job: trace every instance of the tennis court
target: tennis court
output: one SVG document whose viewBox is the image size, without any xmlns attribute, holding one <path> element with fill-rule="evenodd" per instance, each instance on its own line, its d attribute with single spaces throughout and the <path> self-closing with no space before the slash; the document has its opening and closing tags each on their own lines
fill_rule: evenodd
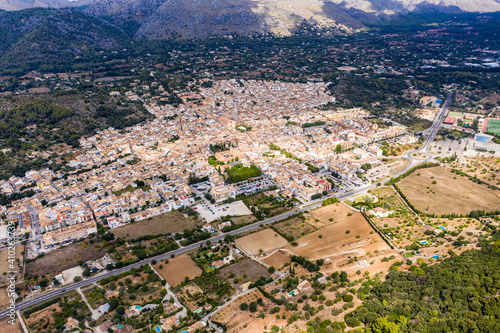
<svg viewBox="0 0 500 333">
<path fill-rule="evenodd" d="M 487 132 L 500 135 L 500 119 L 489 119 L 487 123 L 486 130 Z"/>
</svg>

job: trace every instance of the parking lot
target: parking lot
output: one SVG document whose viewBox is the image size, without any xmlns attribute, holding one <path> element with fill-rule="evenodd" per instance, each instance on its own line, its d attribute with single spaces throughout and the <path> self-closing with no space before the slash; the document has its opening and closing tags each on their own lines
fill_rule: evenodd
<svg viewBox="0 0 500 333">
<path fill-rule="evenodd" d="M 238 201 L 228 204 L 224 204 L 219 206 L 216 204 L 211 204 L 205 200 L 203 200 L 192 207 L 208 222 L 211 222 L 220 218 L 227 215 L 232 216 L 250 215 L 253 213 L 246 206 L 242 201 Z"/>
<path fill-rule="evenodd" d="M 439 154 L 445 157 L 450 157 L 456 154 L 458 156 L 462 155 L 463 151 L 466 146 L 468 139 L 454 140 L 447 139 L 436 142 L 433 142 L 430 147 L 431 154 Z"/>
<path fill-rule="evenodd" d="M 259 191 L 264 190 L 274 185 L 276 185 L 274 181 L 268 177 L 264 176 L 262 177 L 256 178 L 252 180 L 245 181 L 235 184 L 236 192 L 238 194 L 245 194 L 247 195 L 252 194 Z"/>
</svg>

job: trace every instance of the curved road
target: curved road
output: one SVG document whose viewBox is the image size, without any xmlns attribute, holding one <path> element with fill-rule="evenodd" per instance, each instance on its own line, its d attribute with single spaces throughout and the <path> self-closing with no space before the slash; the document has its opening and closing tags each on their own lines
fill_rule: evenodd
<svg viewBox="0 0 500 333">
<path fill-rule="evenodd" d="M 193 250 L 198 248 L 208 240 L 204 240 L 154 257 L 152 257 L 116 270 L 103 272 L 65 287 L 60 288 L 20 302 L 16 304 L 15 310 L 19 311 L 44 301 L 60 296 L 66 292 L 75 290 L 100 281 L 102 279 L 128 271 L 132 268 L 137 268 L 142 265 L 149 264 L 154 260 L 158 261 L 164 259 L 170 258 L 172 254 L 179 255 Z M 451 100 L 451 94 L 447 92 L 448 96 L 444 106 L 435 119 L 433 124 L 430 129 L 431 131 L 421 148 L 417 150 L 406 152 L 402 157 L 410 162 L 407 166 L 391 177 L 396 177 L 402 174 L 418 164 L 422 163 L 424 159 L 417 159 L 412 156 L 415 153 L 422 153 L 432 160 L 432 157 L 429 152 L 429 145 L 433 140 L 437 133 L 445 116 Z M 320 199 L 301 205 L 300 208 L 244 227 L 227 233 L 230 235 L 236 235 L 242 233 L 285 219 L 290 216 L 304 211 L 320 207 L 327 196 Z M 346 192 L 330 195 L 328 197 L 336 196 L 340 200 L 344 199 L 375 187 L 375 183 L 358 187 Z M 213 243 L 223 239 L 227 234 L 221 234 L 208 239 Z M 0 312 L 0 320 L 9 314 L 9 308 Z M 389 178 L 380 181 L 380 183 L 386 182 Z"/>
</svg>

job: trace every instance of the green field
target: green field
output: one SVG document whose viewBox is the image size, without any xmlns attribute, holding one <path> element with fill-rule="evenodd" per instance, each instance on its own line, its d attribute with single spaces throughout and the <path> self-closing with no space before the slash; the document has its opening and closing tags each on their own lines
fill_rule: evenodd
<svg viewBox="0 0 500 333">
<path fill-rule="evenodd" d="M 500 135 L 500 119 L 489 119 L 487 123 L 486 130 L 487 132 Z"/>
<path fill-rule="evenodd" d="M 459 112 L 452 112 L 451 110 L 448 114 L 448 116 L 453 117 L 457 117 L 461 118 L 463 115 L 463 113 Z"/>
</svg>

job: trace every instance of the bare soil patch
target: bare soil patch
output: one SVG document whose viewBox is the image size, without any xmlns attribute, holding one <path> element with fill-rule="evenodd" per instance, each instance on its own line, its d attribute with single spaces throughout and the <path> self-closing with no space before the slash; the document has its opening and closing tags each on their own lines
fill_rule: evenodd
<svg viewBox="0 0 500 333">
<path fill-rule="evenodd" d="M 313 226 L 299 217 L 294 217 L 294 218 L 273 224 L 273 226 L 279 233 L 288 237 L 292 237 L 294 240 L 306 235 L 312 232 L 317 230 L 317 228 Z"/>
<path fill-rule="evenodd" d="M 241 261 L 229 266 L 225 267 L 221 269 L 218 275 L 221 278 L 226 280 L 230 282 L 234 285 L 234 281 L 236 278 L 240 278 L 238 284 L 240 284 L 249 281 L 254 282 L 258 280 L 263 275 L 266 279 L 271 275 L 265 267 L 259 264 L 252 259 L 246 258 Z M 230 277 L 232 272 L 233 275 L 234 273 L 234 277 Z"/>
<path fill-rule="evenodd" d="M 308 235 L 297 241 L 298 246 L 287 245 L 286 249 L 296 254 L 314 260 L 322 258 L 329 258 L 335 267 L 337 261 L 344 256 L 349 257 L 361 257 L 365 255 L 369 252 L 372 253 L 377 250 L 379 252 L 391 249 L 372 228 L 364 218 L 361 213 L 356 213 L 350 217 Z"/>
<path fill-rule="evenodd" d="M 32 326 L 38 325 L 41 323 L 45 324 L 49 321 L 53 321 L 53 316 L 51 315 L 55 312 L 61 311 L 61 309 L 58 304 L 59 303 L 55 303 L 46 308 L 43 309 L 37 312 L 33 313 L 29 315 L 29 318 L 25 319 L 25 323 L 30 330 Z"/>
<path fill-rule="evenodd" d="M 135 239 L 146 235 L 163 234 L 167 234 L 179 232 L 185 229 L 190 229 L 194 226 L 178 211 L 174 211 L 168 213 L 159 215 L 145 220 L 136 222 L 117 228 L 110 230 L 117 237 L 125 239 Z"/>
<path fill-rule="evenodd" d="M 417 209 L 423 212 L 434 214 L 467 214 L 472 211 L 477 210 L 491 211 L 500 206 L 500 196 L 485 185 L 480 185 L 471 181 L 467 178 L 453 173 L 449 170 L 441 167 L 435 167 L 418 170 L 409 176 L 400 181 L 397 185 L 413 205 Z"/>
<path fill-rule="evenodd" d="M 49 273 L 55 274 L 64 270 L 77 266 L 79 261 L 81 260 L 85 262 L 89 260 L 94 260 L 102 257 L 107 252 L 108 246 L 101 249 L 96 247 L 99 243 L 90 244 L 89 239 L 87 239 L 80 243 L 74 243 L 64 247 L 57 249 L 34 261 L 27 264 L 26 267 L 26 272 L 30 275 L 36 274 L 40 276 Z"/>
<path fill-rule="evenodd" d="M 259 250 L 261 250 L 265 253 L 269 253 L 276 249 L 284 246 L 288 244 L 286 240 L 281 236 L 277 233 L 271 229 L 267 229 L 257 232 L 236 240 L 235 243 L 246 252 L 252 255 L 259 255 Z"/>
<path fill-rule="evenodd" d="M 14 268 L 11 267 L 9 261 L 8 262 L 9 256 L 9 252 L 8 248 L 3 249 L 0 253 L 0 273 L 12 271 L 19 272 L 16 274 L 16 281 L 20 281 L 23 273 L 23 267 L 19 267 L 20 262 L 23 257 L 22 253 L 24 250 L 24 245 L 19 245 L 15 247 L 15 257 L 17 261 L 13 262 Z M 11 274 L 4 275 L 0 274 L 0 286 L 6 286 L 8 283 L 7 279 Z"/>
<path fill-rule="evenodd" d="M 348 217 L 349 212 L 352 214 L 356 212 L 342 203 L 335 203 L 312 211 L 309 213 L 313 220 L 308 220 L 312 225 L 318 228 L 340 221 Z M 332 221 L 329 220 L 332 219 Z"/>
<path fill-rule="evenodd" d="M 23 330 L 20 321 L 16 317 L 15 324 L 16 325 L 13 325 L 7 322 L 11 319 L 8 317 L 6 317 L 0 320 L 0 332 L 5 333 L 23 333 Z"/>
<path fill-rule="evenodd" d="M 199 267 L 187 254 L 184 254 L 169 260 L 168 264 L 163 262 L 160 262 L 154 265 L 154 269 L 159 273 L 162 278 L 166 280 L 169 285 L 174 287 L 180 284 L 184 281 L 185 277 L 192 279 L 196 277 L 201 275 L 202 271 Z M 160 269 L 160 265 L 162 265 L 163 269 Z"/>
<path fill-rule="evenodd" d="M 289 256 L 284 253 L 278 251 L 265 258 L 261 259 L 261 261 L 268 265 L 273 267 L 278 270 L 282 268 L 285 264 L 285 263 L 290 262 L 290 260 Z"/>
<path fill-rule="evenodd" d="M 7 287 L 4 287 L 0 288 L 0 308 L 2 309 L 6 309 L 10 304 L 10 300 L 8 296 L 8 294 Z M 2 332 L 1 329 L 0 332 Z"/>
</svg>

